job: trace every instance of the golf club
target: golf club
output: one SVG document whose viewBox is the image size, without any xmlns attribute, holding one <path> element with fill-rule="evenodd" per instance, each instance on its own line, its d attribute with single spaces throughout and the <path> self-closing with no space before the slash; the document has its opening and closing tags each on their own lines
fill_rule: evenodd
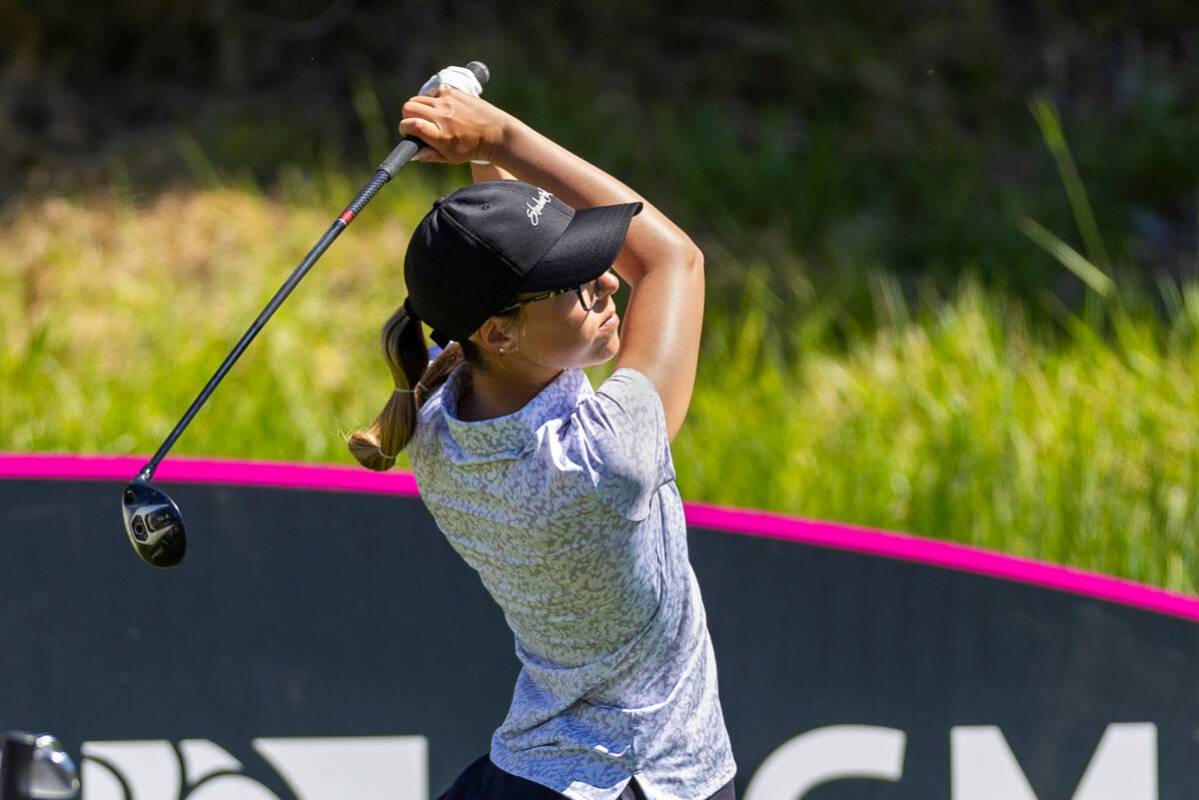
<svg viewBox="0 0 1199 800">
<path fill-rule="evenodd" d="M 75 797 L 80 787 L 77 770 L 72 760 L 55 737 L 48 734 L 37 735 L 15 731 L 4 734 L 2 750 L 0 754 L 0 800 L 34 800 Z"/>
<path fill-rule="evenodd" d="M 265 324 L 308 271 L 338 236 L 390 179 L 405 166 L 424 144 L 415 136 L 406 136 L 380 164 L 372 178 L 350 203 L 300 263 L 226 358 L 152 458 L 124 490 L 122 508 L 126 533 L 136 553 L 145 563 L 158 567 L 172 567 L 180 563 L 186 552 L 185 526 L 178 506 L 167 494 L 149 484 L 159 464 L 225 375 Z M 466 65 L 482 85 L 489 81 L 490 71 L 482 62 L 473 61 Z"/>
</svg>

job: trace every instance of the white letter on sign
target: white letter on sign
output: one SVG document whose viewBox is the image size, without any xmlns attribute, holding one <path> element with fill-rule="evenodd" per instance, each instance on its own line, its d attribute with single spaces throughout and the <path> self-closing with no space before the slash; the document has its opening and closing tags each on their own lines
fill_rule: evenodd
<svg viewBox="0 0 1199 800">
<path fill-rule="evenodd" d="M 1153 723 L 1113 724 L 1108 726 L 1073 796 L 1073 800 L 1157 800 L 1157 730 Z M 1038 800 L 999 728 L 991 726 L 954 727 L 951 731 L 952 785 L 951 800 Z"/>
<path fill-rule="evenodd" d="M 375 736 L 371 737 L 310 738 L 259 738 L 253 740 L 253 746 L 284 778 L 297 796 L 303 800 L 341 800 L 348 797 L 357 800 L 426 800 L 428 796 L 427 741 L 424 736 Z"/>
<path fill-rule="evenodd" d="M 906 734 L 902 731 L 883 727 L 843 725 L 816 729 L 792 738 L 777 749 L 762 763 L 748 786 L 744 800 L 799 800 L 811 789 L 821 784 L 838 779 L 861 778 L 896 782 L 902 777 Z"/>
</svg>

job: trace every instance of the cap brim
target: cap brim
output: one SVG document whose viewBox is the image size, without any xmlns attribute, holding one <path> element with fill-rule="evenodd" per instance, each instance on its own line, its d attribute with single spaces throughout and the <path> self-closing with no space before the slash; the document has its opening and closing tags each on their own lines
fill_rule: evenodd
<svg viewBox="0 0 1199 800">
<path fill-rule="evenodd" d="M 643 209 L 643 202 L 638 202 L 578 209 L 559 239 L 529 271 L 517 292 L 535 292 L 576 286 L 599 277 L 612 265 L 622 248 L 631 219 Z"/>
</svg>

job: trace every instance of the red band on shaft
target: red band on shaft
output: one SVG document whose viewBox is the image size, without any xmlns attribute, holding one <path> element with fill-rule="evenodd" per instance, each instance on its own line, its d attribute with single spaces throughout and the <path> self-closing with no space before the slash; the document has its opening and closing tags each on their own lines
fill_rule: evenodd
<svg viewBox="0 0 1199 800">
<path fill-rule="evenodd" d="M 352 210 L 348 209 L 341 214 L 339 218 L 347 225 L 355 218 L 355 214 Z"/>
</svg>

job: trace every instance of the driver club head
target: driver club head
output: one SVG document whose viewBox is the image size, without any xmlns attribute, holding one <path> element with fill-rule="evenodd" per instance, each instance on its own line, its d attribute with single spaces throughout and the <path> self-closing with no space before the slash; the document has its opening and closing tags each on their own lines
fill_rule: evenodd
<svg viewBox="0 0 1199 800">
<path fill-rule="evenodd" d="M 10 731 L 0 736 L 0 793 L 4 800 L 66 800 L 77 796 L 80 786 L 77 768 L 56 737 L 49 734 L 33 734 L 22 731 Z"/>
<path fill-rule="evenodd" d="M 35 750 L 31 767 L 29 797 L 38 800 L 49 800 L 53 798 L 74 798 L 79 793 L 80 785 L 76 765 L 55 736 L 42 734 L 36 737 Z"/>
<path fill-rule="evenodd" d="M 186 552 L 186 539 L 181 513 L 173 500 L 167 495 L 143 480 L 137 478 L 124 489 L 122 510 L 127 535 L 138 556 L 146 563 L 156 567 L 173 567 L 181 562 Z"/>
</svg>

